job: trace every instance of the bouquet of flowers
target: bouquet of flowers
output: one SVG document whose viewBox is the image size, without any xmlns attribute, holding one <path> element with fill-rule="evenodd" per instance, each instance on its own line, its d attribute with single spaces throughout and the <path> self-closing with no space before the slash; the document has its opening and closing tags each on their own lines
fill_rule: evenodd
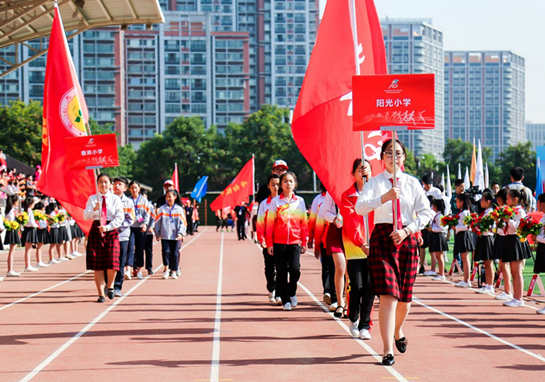
<svg viewBox="0 0 545 382">
<path fill-rule="evenodd" d="M 21 226 L 23 226 L 29 222 L 29 218 L 27 212 L 22 212 L 16 216 L 16 222 Z"/>
<path fill-rule="evenodd" d="M 57 224 L 58 223 L 57 216 L 46 215 L 46 218 L 49 225 Z"/>
<path fill-rule="evenodd" d="M 4 220 L 4 225 L 7 231 L 14 231 L 18 229 L 19 229 L 20 226 L 18 222 L 16 221 L 12 221 L 5 219 Z"/>
<path fill-rule="evenodd" d="M 538 235 L 543 227 L 543 224 L 536 221 L 531 216 L 527 216 L 521 220 L 519 226 L 517 230 L 517 235 L 520 235 L 520 242 L 526 242 L 528 235 Z"/>
<path fill-rule="evenodd" d="M 47 220 L 47 216 L 42 212 L 38 210 L 34 210 L 36 211 L 33 211 L 35 219 L 38 223 L 38 221 L 43 221 Z"/>
<path fill-rule="evenodd" d="M 445 216 L 444 215 L 441 219 L 441 225 L 443 226 L 447 226 L 450 228 L 452 228 L 458 225 L 458 220 L 459 220 L 457 216 L 449 215 Z"/>
<path fill-rule="evenodd" d="M 515 211 L 510 207 L 506 205 L 503 206 L 499 206 L 494 209 L 490 215 L 492 218 L 497 224 L 497 228 L 502 228 L 504 225 L 504 218 L 511 218 L 515 215 Z"/>
<path fill-rule="evenodd" d="M 465 217 L 464 217 L 463 221 L 464 225 L 468 226 L 469 228 L 473 229 L 473 225 L 477 220 L 479 218 L 477 214 L 475 213 L 471 213 L 471 214 Z"/>
<path fill-rule="evenodd" d="M 493 218 L 489 215 L 481 217 L 479 217 L 472 222 L 471 228 L 478 236 L 482 236 L 482 234 L 491 230 L 494 225 L 495 222 Z"/>
<path fill-rule="evenodd" d="M 66 214 L 64 213 L 60 213 L 56 215 L 57 219 L 58 224 L 59 223 L 63 223 L 66 219 Z"/>
</svg>

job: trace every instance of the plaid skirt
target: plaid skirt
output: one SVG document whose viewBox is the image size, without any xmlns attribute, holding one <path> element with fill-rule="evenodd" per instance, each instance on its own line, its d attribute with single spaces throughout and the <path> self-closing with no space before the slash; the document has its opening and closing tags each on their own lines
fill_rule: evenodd
<svg viewBox="0 0 545 382">
<path fill-rule="evenodd" d="M 99 225 L 99 221 L 94 220 L 89 235 L 86 251 L 86 262 L 87 270 L 106 270 L 111 269 L 119 271 L 120 267 L 119 265 L 120 251 L 119 234 L 117 230 L 109 231 L 104 233 L 103 237 L 98 230 Z"/>
<path fill-rule="evenodd" d="M 402 302 L 411 302 L 413 287 L 416 278 L 418 261 L 418 245 L 416 237 L 413 233 L 403 241 L 400 248 L 397 250 L 390 236 L 393 230 L 393 225 L 389 224 L 377 224 L 374 228 L 370 240 L 369 268 L 372 291 L 374 295 L 390 295 L 396 297 Z"/>
</svg>

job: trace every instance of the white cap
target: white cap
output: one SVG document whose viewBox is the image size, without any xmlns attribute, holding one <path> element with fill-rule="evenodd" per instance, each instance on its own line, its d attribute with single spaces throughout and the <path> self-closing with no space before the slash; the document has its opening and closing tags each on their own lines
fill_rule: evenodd
<svg viewBox="0 0 545 382">
<path fill-rule="evenodd" d="M 274 163 L 273 168 L 278 167 L 285 167 L 287 169 L 289 168 L 287 164 L 284 160 L 276 160 Z"/>
<path fill-rule="evenodd" d="M 174 185 L 174 182 L 170 179 L 169 179 L 165 181 L 164 184 L 164 185 L 171 184 L 169 185 Z"/>
</svg>

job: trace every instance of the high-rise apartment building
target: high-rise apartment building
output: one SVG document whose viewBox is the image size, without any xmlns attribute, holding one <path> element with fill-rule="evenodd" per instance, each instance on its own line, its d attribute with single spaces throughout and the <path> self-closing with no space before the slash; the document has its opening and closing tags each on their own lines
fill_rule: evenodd
<svg viewBox="0 0 545 382">
<path fill-rule="evenodd" d="M 493 151 L 493 158 L 497 158 L 506 146 L 526 141 L 525 108 L 525 59 L 509 51 L 447 51 L 444 56 L 445 74 L 445 139 L 450 138 L 455 139 L 460 138 L 464 141 L 480 140 L 484 147 L 490 147 Z"/>
<path fill-rule="evenodd" d="M 199 116 L 207 126 L 215 125 L 222 129 L 232 122 L 239 123 L 264 102 L 294 109 L 316 36 L 319 8 L 316 0 L 159 0 L 165 14 L 165 24 L 149 26 L 131 26 L 127 28 L 106 28 L 84 32 L 69 42 L 91 116 L 101 124 L 111 123 L 118 134 L 120 144 L 131 143 L 138 147 L 142 142 L 161 132 L 178 116 Z M 12 100 L 42 100 L 46 57 L 42 56 L 0 80 L 0 103 L 4 104 Z M 10 58 L 17 53 L 25 60 L 29 51 L 16 52 L 13 46 L 0 51 L 0 58 Z"/>
<path fill-rule="evenodd" d="M 526 122 L 526 139 L 532 143 L 532 149 L 535 151 L 537 147 L 541 146 L 545 146 L 545 123 L 536 123 Z"/>
<path fill-rule="evenodd" d="M 444 127 L 443 123 L 444 111 L 443 85 L 444 81 L 443 48 L 443 33 L 432 25 L 431 19 L 386 19 L 381 20 L 382 29 L 386 50 L 389 74 L 430 73 L 435 74 L 435 103 L 436 127 L 432 130 L 418 130 L 399 132 L 399 138 L 416 157 L 429 153 L 433 154 L 439 159 L 443 153 L 444 145 Z"/>
</svg>

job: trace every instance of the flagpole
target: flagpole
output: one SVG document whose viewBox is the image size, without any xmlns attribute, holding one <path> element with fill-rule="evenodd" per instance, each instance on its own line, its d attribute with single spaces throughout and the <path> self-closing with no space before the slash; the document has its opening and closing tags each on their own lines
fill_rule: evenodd
<svg viewBox="0 0 545 382">
<path fill-rule="evenodd" d="M 99 202 L 98 197 L 99 192 L 98 187 L 98 176 L 100 175 L 99 168 L 95 168 L 94 171 L 96 179 L 95 180 L 95 184 L 97 195 L 97 203 Z M 85 125 L 87 132 L 87 133 L 90 137 L 91 134 L 92 136 L 89 123 L 88 124 L 88 120 L 84 125 Z M 55 0 L 55 6 L 57 6 L 57 2 Z"/>
<path fill-rule="evenodd" d="M 349 5 L 352 28 L 351 27 L 352 32 L 354 48 L 354 54 L 356 71 L 356 75 L 361 75 L 358 53 L 357 27 L 356 12 L 356 7 L 355 0 L 349 0 Z M 363 131 L 360 131 L 361 153 L 362 162 L 360 167 L 365 168 L 365 151 L 364 138 Z M 369 228 L 368 215 L 364 215 L 364 223 L 366 239 L 367 245 L 369 245 Z M 363 179 L 363 184 L 365 187 L 366 181 L 365 176 Z"/>
</svg>

